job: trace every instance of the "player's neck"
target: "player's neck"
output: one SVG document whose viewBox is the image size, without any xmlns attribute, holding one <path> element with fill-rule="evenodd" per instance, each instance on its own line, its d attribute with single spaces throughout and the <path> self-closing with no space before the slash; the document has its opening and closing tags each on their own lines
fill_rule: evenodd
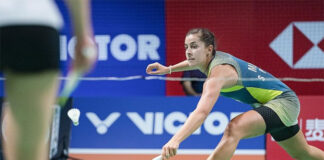
<svg viewBox="0 0 324 160">
<path fill-rule="evenodd" d="M 214 56 L 209 56 L 211 57 L 207 57 L 206 62 L 202 65 L 199 67 L 199 70 L 207 75 L 208 73 L 209 68 L 211 63 L 214 58 Z"/>
</svg>

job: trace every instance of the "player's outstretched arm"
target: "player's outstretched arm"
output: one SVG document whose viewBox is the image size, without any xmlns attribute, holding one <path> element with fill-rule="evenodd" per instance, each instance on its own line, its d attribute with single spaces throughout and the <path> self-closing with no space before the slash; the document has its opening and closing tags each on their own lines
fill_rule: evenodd
<svg viewBox="0 0 324 160">
<path fill-rule="evenodd" d="M 146 71 L 147 74 L 156 75 L 160 75 L 171 74 L 173 72 L 177 72 L 189 70 L 196 69 L 195 67 L 190 66 L 187 60 L 183 61 L 174 65 L 172 65 L 168 66 L 168 67 L 161 64 L 157 62 L 150 64 L 147 66 Z"/>
</svg>

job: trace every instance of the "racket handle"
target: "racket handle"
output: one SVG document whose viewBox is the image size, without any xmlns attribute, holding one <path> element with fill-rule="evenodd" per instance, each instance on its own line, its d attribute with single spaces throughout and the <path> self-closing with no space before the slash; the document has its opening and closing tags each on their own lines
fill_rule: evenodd
<svg viewBox="0 0 324 160">
<path fill-rule="evenodd" d="M 162 160 L 162 155 L 160 155 L 156 157 L 151 160 Z"/>
</svg>

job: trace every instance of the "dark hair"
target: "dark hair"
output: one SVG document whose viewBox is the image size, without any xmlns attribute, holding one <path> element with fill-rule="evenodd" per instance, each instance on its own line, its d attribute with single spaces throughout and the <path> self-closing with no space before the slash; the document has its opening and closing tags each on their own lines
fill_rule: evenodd
<svg viewBox="0 0 324 160">
<path fill-rule="evenodd" d="M 200 39 L 203 43 L 204 41 L 205 46 L 207 46 L 212 45 L 213 47 L 212 55 L 214 56 L 216 53 L 216 49 L 217 47 L 215 41 L 215 37 L 213 33 L 206 28 L 196 28 L 189 30 L 187 34 L 185 35 L 187 36 L 191 34 L 199 34 L 200 32 Z"/>
</svg>

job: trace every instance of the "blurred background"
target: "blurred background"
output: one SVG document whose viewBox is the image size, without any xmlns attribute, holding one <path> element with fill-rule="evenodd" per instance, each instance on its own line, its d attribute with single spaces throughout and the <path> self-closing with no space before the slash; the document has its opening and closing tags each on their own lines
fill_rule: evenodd
<svg viewBox="0 0 324 160">
<path fill-rule="evenodd" d="M 324 0 L 319 0 L 157 0 L 92 0 L 92 16 L 96 42 L 99 50 L 98 62 L 95 69 L 83 79 L 80 85 L 73 94 L 71 106 L 81 109 L 80 126 L 73 126 L 69 134 L 69 156 L 86 160 L 101 160 L 105 159 L 132 160 L 151 159 L 159 154 L 162 147 L 182 125 L 199 100 L 199 96 L 186 96 L 181 82 L 172 80 L 183 77 L 181 72 L 165 76 L 150 76 L 145 73 L 146 66 L 151 63 L 156 62 L 166 65 L 172 65 L 185 59 L 184 44 L 184 38 L 189 29 L 199 27 L 207 28 L 214 32 L 217 40 L 218 50 L 226 52 L 252 63 L 271 73 L 282 80 L 299 95 L 301 103 L 301 114 L 299 118 L 299 123 L 309 143 L 324 150 Z M 250 106 L 225 98 L 221 97 L 203 125 L 191 136 L 180 145 L 179 155 L 171 159 L 190 160 L 204 159 L 217 145 L 228 122 L 237 115 L 250 109 Z M 291 159 L 269 136 L 261 136 L 241 141 L 233 159 L 238 160 L 268 160 Z M 72 36 L 66 6 L 62 0 L 55 0 L 64 17 L 65 25 L 61 32 L 61 59 L 63 78 L 68 70 L 68 63 L 73 57 L 75 41 Z M 3 88 L 3 80 L 1 86 L 0 94 L 4 97 Z"/>
</svg>

